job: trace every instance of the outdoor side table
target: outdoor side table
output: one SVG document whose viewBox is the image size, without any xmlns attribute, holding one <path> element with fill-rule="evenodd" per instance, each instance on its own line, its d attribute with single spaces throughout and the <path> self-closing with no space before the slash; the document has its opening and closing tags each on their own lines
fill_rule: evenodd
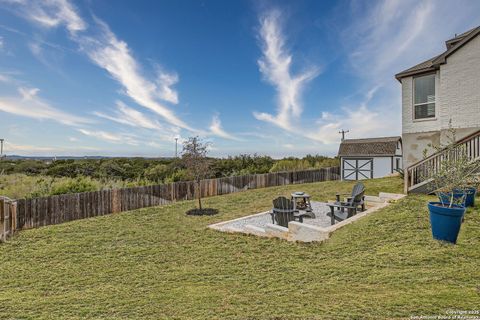
<svg viewBox="0 0 480 320">
<path fill-rule="evenodd" d="M 291 194 L 291 199 L 293 203 L 293 209 L 296 211 L 304 210 L 306 213 L 305 215 L 311 218 L 315 218 L 315 214 L 313 212 L 310 200 L 310 196 L 306 193 L 300 192 L 295 192 Z M 299 202 L 302 205 L 298 206 Z"/>
</svg>

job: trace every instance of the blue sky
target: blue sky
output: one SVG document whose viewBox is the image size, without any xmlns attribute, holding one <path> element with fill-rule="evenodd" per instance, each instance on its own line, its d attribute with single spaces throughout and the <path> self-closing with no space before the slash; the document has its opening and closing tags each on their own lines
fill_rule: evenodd
<svg viewBox="0 0 480 320">
<path fill-rule="evenodd" d="M 480 1 L 412 0 L 364 1 L 240 1 L 204 0 L 134 1 L 0 0 L 0 137 L 6 139 L 7 154 L 46 155 L 170 156 L 174 153 L 174 138 L 181 140 L 197 134 L 212 143 L 211 155 L 221 156 L 249 153 L 267 154 L 275 157 L 314 154 L 334 155 L 338 147 L 340 129 L 349 129 L 351 138 L 397 135 L 401 134 L 400 85 L 394 78 L 395 73 L 442 52 L 445 40 L 480 24 Z"/>
</svg>

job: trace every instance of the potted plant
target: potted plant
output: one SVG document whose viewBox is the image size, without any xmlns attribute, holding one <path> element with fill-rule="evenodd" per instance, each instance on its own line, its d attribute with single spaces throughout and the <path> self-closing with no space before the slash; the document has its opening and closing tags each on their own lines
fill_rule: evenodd
<svg viewBox="0 0 480 320">
<path fill-rule="evenodd" d="M 468 207 L 474 207 L 475 203 L 475 199 L 477 192 L 477 185 L 479 184 L 475 183 L 471 183 L 471 185 L 465 187 L 464 192 L 465 190 L 465 206 Z"/>
<path fill-rule="evenodd" d="M 432 183 L 434 191 L 438 197 L 439 201 L 428 203 L 433 238 L 440 240 L 456 243 L 457 238 L 466 209 L 466 202 L 467 196 L 471 196 L 472 192 L 468 188 L 472 185 L 477 185 L 478 181 L 477 175 L 480 170 L 480 161 L 472 161 L 468 155 L 467 150 L 464 146 L 456 144 L 454 129 L 450 129 L 449 143 L 446 146 L 434 148 L 441 150 L 441 158 L 425 171 L 429 173 L 428 177 L 432 179 Z"/>
</svg>

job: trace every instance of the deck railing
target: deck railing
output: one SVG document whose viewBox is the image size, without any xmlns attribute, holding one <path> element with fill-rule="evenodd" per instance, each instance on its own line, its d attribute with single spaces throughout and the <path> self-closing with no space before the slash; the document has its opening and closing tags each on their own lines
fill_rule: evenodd
<svg viewBox="0 0 480 320">
<path fill-rule="evenodd" d="M 426 183 L 428 183 L 434 173 L 438 172 L 438 171 L 447 158 L 454 157 L 459 157 L 460 154 L 465 154 L 470 160 L 477 160 L 480 156 L 480 130 L 458 141 L 453 149 L 445 149 L 433 154 L 426 158 L 410 166 L 405 170 L 404 181 L 404 186 L 405 192 L 409 192 Z"/>
</svg>

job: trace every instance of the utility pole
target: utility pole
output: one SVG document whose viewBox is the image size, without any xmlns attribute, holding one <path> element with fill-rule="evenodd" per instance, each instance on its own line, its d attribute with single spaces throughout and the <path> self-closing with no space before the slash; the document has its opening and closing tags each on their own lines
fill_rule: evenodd
<svg viewBox="0 0 480 320">
<path fill-rule="evenodd" d="M 4 139 L 2 138 L 0 138 L 0 160 L 4 159 L 3 158 L 3 149 Z"/>
<path fill-rule="evenodd" d="M 175 158 L 179 157 L 178 156 L 178 138 L 175 138 Z"/>
<path fill-rule="evenodd" d="M 344 141 L 345 139 L 345 134 L 350 132 L 349 131 L 349 130 L 346 131 L 342 129 L 343 130 L 339 131 L 340 135 L 341 133 L 342 135 L 341 141 Z"/>
</svg>

